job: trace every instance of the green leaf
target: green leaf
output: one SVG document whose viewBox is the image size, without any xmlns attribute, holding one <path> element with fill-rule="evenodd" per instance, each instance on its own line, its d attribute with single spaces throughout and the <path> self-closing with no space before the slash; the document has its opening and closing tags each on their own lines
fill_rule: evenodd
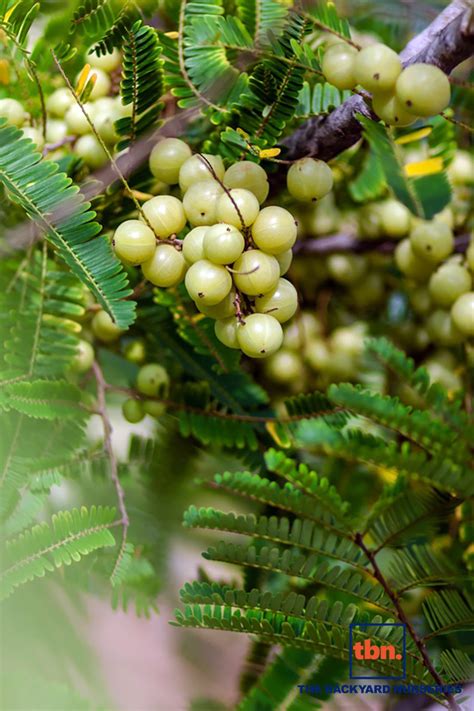
<svg viewBox="0 0 474 711">
<path fill-rule="evenodd" d="M 97 236 L 101 228 L 94 220 L 95 214 L 79 193 L 78 189 L 64 173 L 59 172 L 56 164 L 41 158 L 31 140 L 22 138 L 22 132 L 1 120 L 0 125 L 0 181 L 8 191 L 12 200 L 18 203 L 45 234 L 74 274 L 89 288 L 97 300 L 110 315 L 120 328 L 125 328 L 133 322 L 135 303 L 124 299 L 131 294 L 124 268 L 113 253 L 109 240 L 104 236 Z"/>
<path fill-rule="evenodd" d="M 3 387 L 0 402 L 3 407 L 14 409 L 30 417 L 46 419 L 55 419 L 73 417 L 79 418 L 84 417 L 86 413 L 80 411 L 81 393 L 78 387 L 65 381 L 38 380 L 30 382 L 25 381 L 12 383 Z"/>
</svg>

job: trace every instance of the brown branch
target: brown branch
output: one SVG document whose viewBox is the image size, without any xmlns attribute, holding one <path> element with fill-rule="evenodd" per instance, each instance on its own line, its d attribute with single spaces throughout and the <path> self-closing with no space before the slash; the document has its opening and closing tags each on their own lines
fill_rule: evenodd
<svg viewBox="0 0 474 711">
<path fill-rule="evenodd" d="M 434 64 L 449 74 L 454 68 L 473 54 L 474 46 L 474 14 L 466 0 L 453 0 L 447 8 L 419 35 L 412 39 L 399 56 L 405 66 L 417 62 L 424 62 Z M 329 160 L 356 143 L 362 137 L 362 127 L 355 117 L 358 112 L 370 118 L 374 116 L 366 101 L 359 95 L 354 95 L 328 115 L 312 117 L 281 143 L 287 148 L 286 158 L 291 160 L 310 155 L 325 160 Z"/>
<path fill-rule="evenodd" d="M 355 541 L 367 557 L 372 567 L 375 577 L 383 588 L 385 592 L 390 599 L 396 611 L 398 619 L 403 623 L 420 653 L 425 667 L 439 686 L 444 686 L 443 680 L 434 667 L 428 654 L 425 644 L 418 635 L 402 607 L 399 597 L 392 589 L 386 580 L 376 561 L 374 552 L 367 548 L 363 541 L 362 535 L 358 532 L 355 537 Z M 451 711 L 459 711 L 459 707 L 454 698 L 450 693 L 443 694 L 447 701 Z"/>
<path fill-rule="evenodd" d="M 102 370 L 97 361 L 94 361 L 92 367 L 97 386 L 97 412 L 102 419 L 104 434 L 104 447 L 107 453 L 109 460 L 111 477 L 116 491 L 119 510 L 121 516 L 120 523 L 122 527 L 122 539 L 119 552 L 112 572 L 110 577 L 113 578 L 123 558 L 127 542 L 127 538 L 129 523 L 129 518 L 125 501 L 125 494 L 118 475 L 118 465 L 112 442 L 112 427 L 107 413 L 106 398 L 106 393 L 108 386 L 104 378 Z"/>
<path fill-rule="evenodd" d="M 294 254 L 322 255 L 343 252 L 359 253 L 376 252 L 390 254 L 394 252 L 399 242 L 395 240 L 375 240 L 359 239 L 356 235 L 347 233 L 341 233 L 313 239 L 299 240 L 295 245 L 293 249 Z M 462 234 L 455 237 L 455 241 L 454 252 L 465 252 L 470 242 L 470 234 Z"/>
</svg>

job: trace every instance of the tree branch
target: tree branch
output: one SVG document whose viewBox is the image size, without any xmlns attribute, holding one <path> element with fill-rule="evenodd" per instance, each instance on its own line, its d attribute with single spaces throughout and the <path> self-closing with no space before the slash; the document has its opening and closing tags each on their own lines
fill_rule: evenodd
<svg viewBox="0 0 474 711">
<path fill-rule="evenodd" d="M 469 0 L 454 0 L 425 30 L 410 41 L 400 55 L 404 66 L 417 62 L 424 62 L 434 64 L 449 74 L 457 65 L 471 56 L 474 50 L 474 11 Z M 282 141 L 287 150 L 285 158 L 292 160 L 309 155 L 327 161 L 356 143 L 362 137 L 362 127 L 354 116 L 358 113 L 371 118 L 376 118 L 366 102 L 370 94 L 352 96 L 328 115 L 314 117 L 308 120 L 291 135 Z"/>
</svg>

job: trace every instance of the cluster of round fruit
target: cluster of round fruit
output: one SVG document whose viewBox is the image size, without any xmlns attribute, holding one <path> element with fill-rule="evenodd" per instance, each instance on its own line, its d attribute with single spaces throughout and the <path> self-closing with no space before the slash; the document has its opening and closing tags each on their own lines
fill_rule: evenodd
<svg viewBox="0 0 474 711">
<path fill-rule="evenodd" d="M 235 163 L 226 170 L 220 156 L 205 154 L 192 154 L 188 145 L 179 139 L 167 138 L 157 143 L 150 155 L 150 170 L 159 181 L 172 186 L 179 184 L 181 198 L 170 195 L 159 195 L 144 202 L 139 219 L 128 220 L 119 225 L 113 236 L 113 244 L 118 257 L 128 264 L 140 265 L 146 279 L 158 287 L 175 287 L 184 279 L 188 293 L 202 313 L 216 320 L 215 331 L 217 338 L 229 348 L 239 348 L 250 357 L 263 358 L 278 350 L 283 338 L 281 324 L 291 318 L 297 309 L 297 293 L 290 282 L 282 278 L 292 262 L 292 250 L 297 234 L 297 227 L 292 213 L 278 206 L 260 207 L 268 195 L 269 187 L 267 176 L 262 167 L 248 160 Z M 188 224 L 191 228 L 180 240 Z"/>
<path fill-rule="evenodd" d="M 83 111 L 67 87 L 60 87 L 51 93 L 46 100 L 47 119 L 45 138 L 39 127 L 34 125 L 21 103 L 14 99 L 8 98 L 0 99 L 0 117 L 4 117 L 10 124 L 22 129 L 25 136 L 31 139 L 40 151 L 46 144 L 53 145 L 60 144 L 68 136 L 74 139 L 74 153 L 79 156 L 90 169 L 100 168 L 109 160 L 100 142 L 95 135 Z M 86 81 L 92 80 L 94 86 L 84 107 L 97 132 L 105 144 L 112 146 L 119 140 L 114 125 L 116 120 L 127 115 L 131 108 L 122 104 L 119 96 L 114 97 L 110 96 L 112 84 L 109 74 L 120 66 L 121 56 L 118 50 L 98 58 L 95 54 L 86 56 L 90 67 Z"/>
<path fill-rule="evenodd" d="M 322 71 L 327 81 L 342 90 L 353 89 L 358 85 L 373 94 L 372 101 L 373 110 L 386 124 L 398 126 L 408 126 L 420 117 L 428 117 L 438 114 L 448 106 L 450 101 L 450 86 L 448 78 L 441 69 L 433 65 L 424 63 L 416 63 L 404 68 L 397 53 L 384 44 L 378 43 L 370 45 L 359 51 L 352 45 L 345 42 L 338 41 L 329 46 L 325 51 L 322 63 Z"/>
<path fill-rule="evenodd" d="M 125 419 L 131 423 L 139 423 L 147 414 L 155 418 L 161 417 L 166 411 L 166 404 L 160 400 L 166 400 L 169 392 L 170 380 L 169 376 L 164 367 L 157 363 L 147 363 L 140 368 L 138 372 L 135 385 L 140 397 L 138 398 L 129 398 L 124 401 L 122 405 L 122 412 Z"/>
<path fill-rule="evenodd" d="M 473 284 L 474 262 L 474 242 L 470 244 L 465 254 L 453 255 L 454 239 L 451 228 L 443 221 L 419 221 L 412 229 L 409 237 L 401 241 L 397 246 L 395 254 L 396 263 L 401 272 L 419 286 L 411 289 L 410 298 L 413 310 L 426 318 L 426 326 L 429 337 L 435 343 L 446 346 L 459 344 L 474 336 L 474 297 Z"/>
</svg>

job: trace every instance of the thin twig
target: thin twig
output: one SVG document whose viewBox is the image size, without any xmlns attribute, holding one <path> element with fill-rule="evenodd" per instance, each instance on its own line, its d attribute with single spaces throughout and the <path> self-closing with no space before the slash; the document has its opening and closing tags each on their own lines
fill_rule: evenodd
<svg viewBox="0 0 474 711">
<path fill-rule="evenodd" d="M 112 427 L 107 413 L 106 398 L 107 384 L 104 378 L 102 370 L 97 361 L 94 361 L 92 367 L 97 386 L 97 411 L 102 420 L 104 433 L 104 447 L 108 455 L 110 467 L 110 474 L 116 491 L 119 510 L 121 517 L 120 522 L 122 526 L 122 540 L 119 552 L 112 572 L 110 577 L 113 578 L 123 558 L 127 542 L 127 538 L 129 523 L 129 518 L 125 501 L 125 494 L 119 478 L 117 461 L 113 447 L 112 440 Z"/>
</svg>

